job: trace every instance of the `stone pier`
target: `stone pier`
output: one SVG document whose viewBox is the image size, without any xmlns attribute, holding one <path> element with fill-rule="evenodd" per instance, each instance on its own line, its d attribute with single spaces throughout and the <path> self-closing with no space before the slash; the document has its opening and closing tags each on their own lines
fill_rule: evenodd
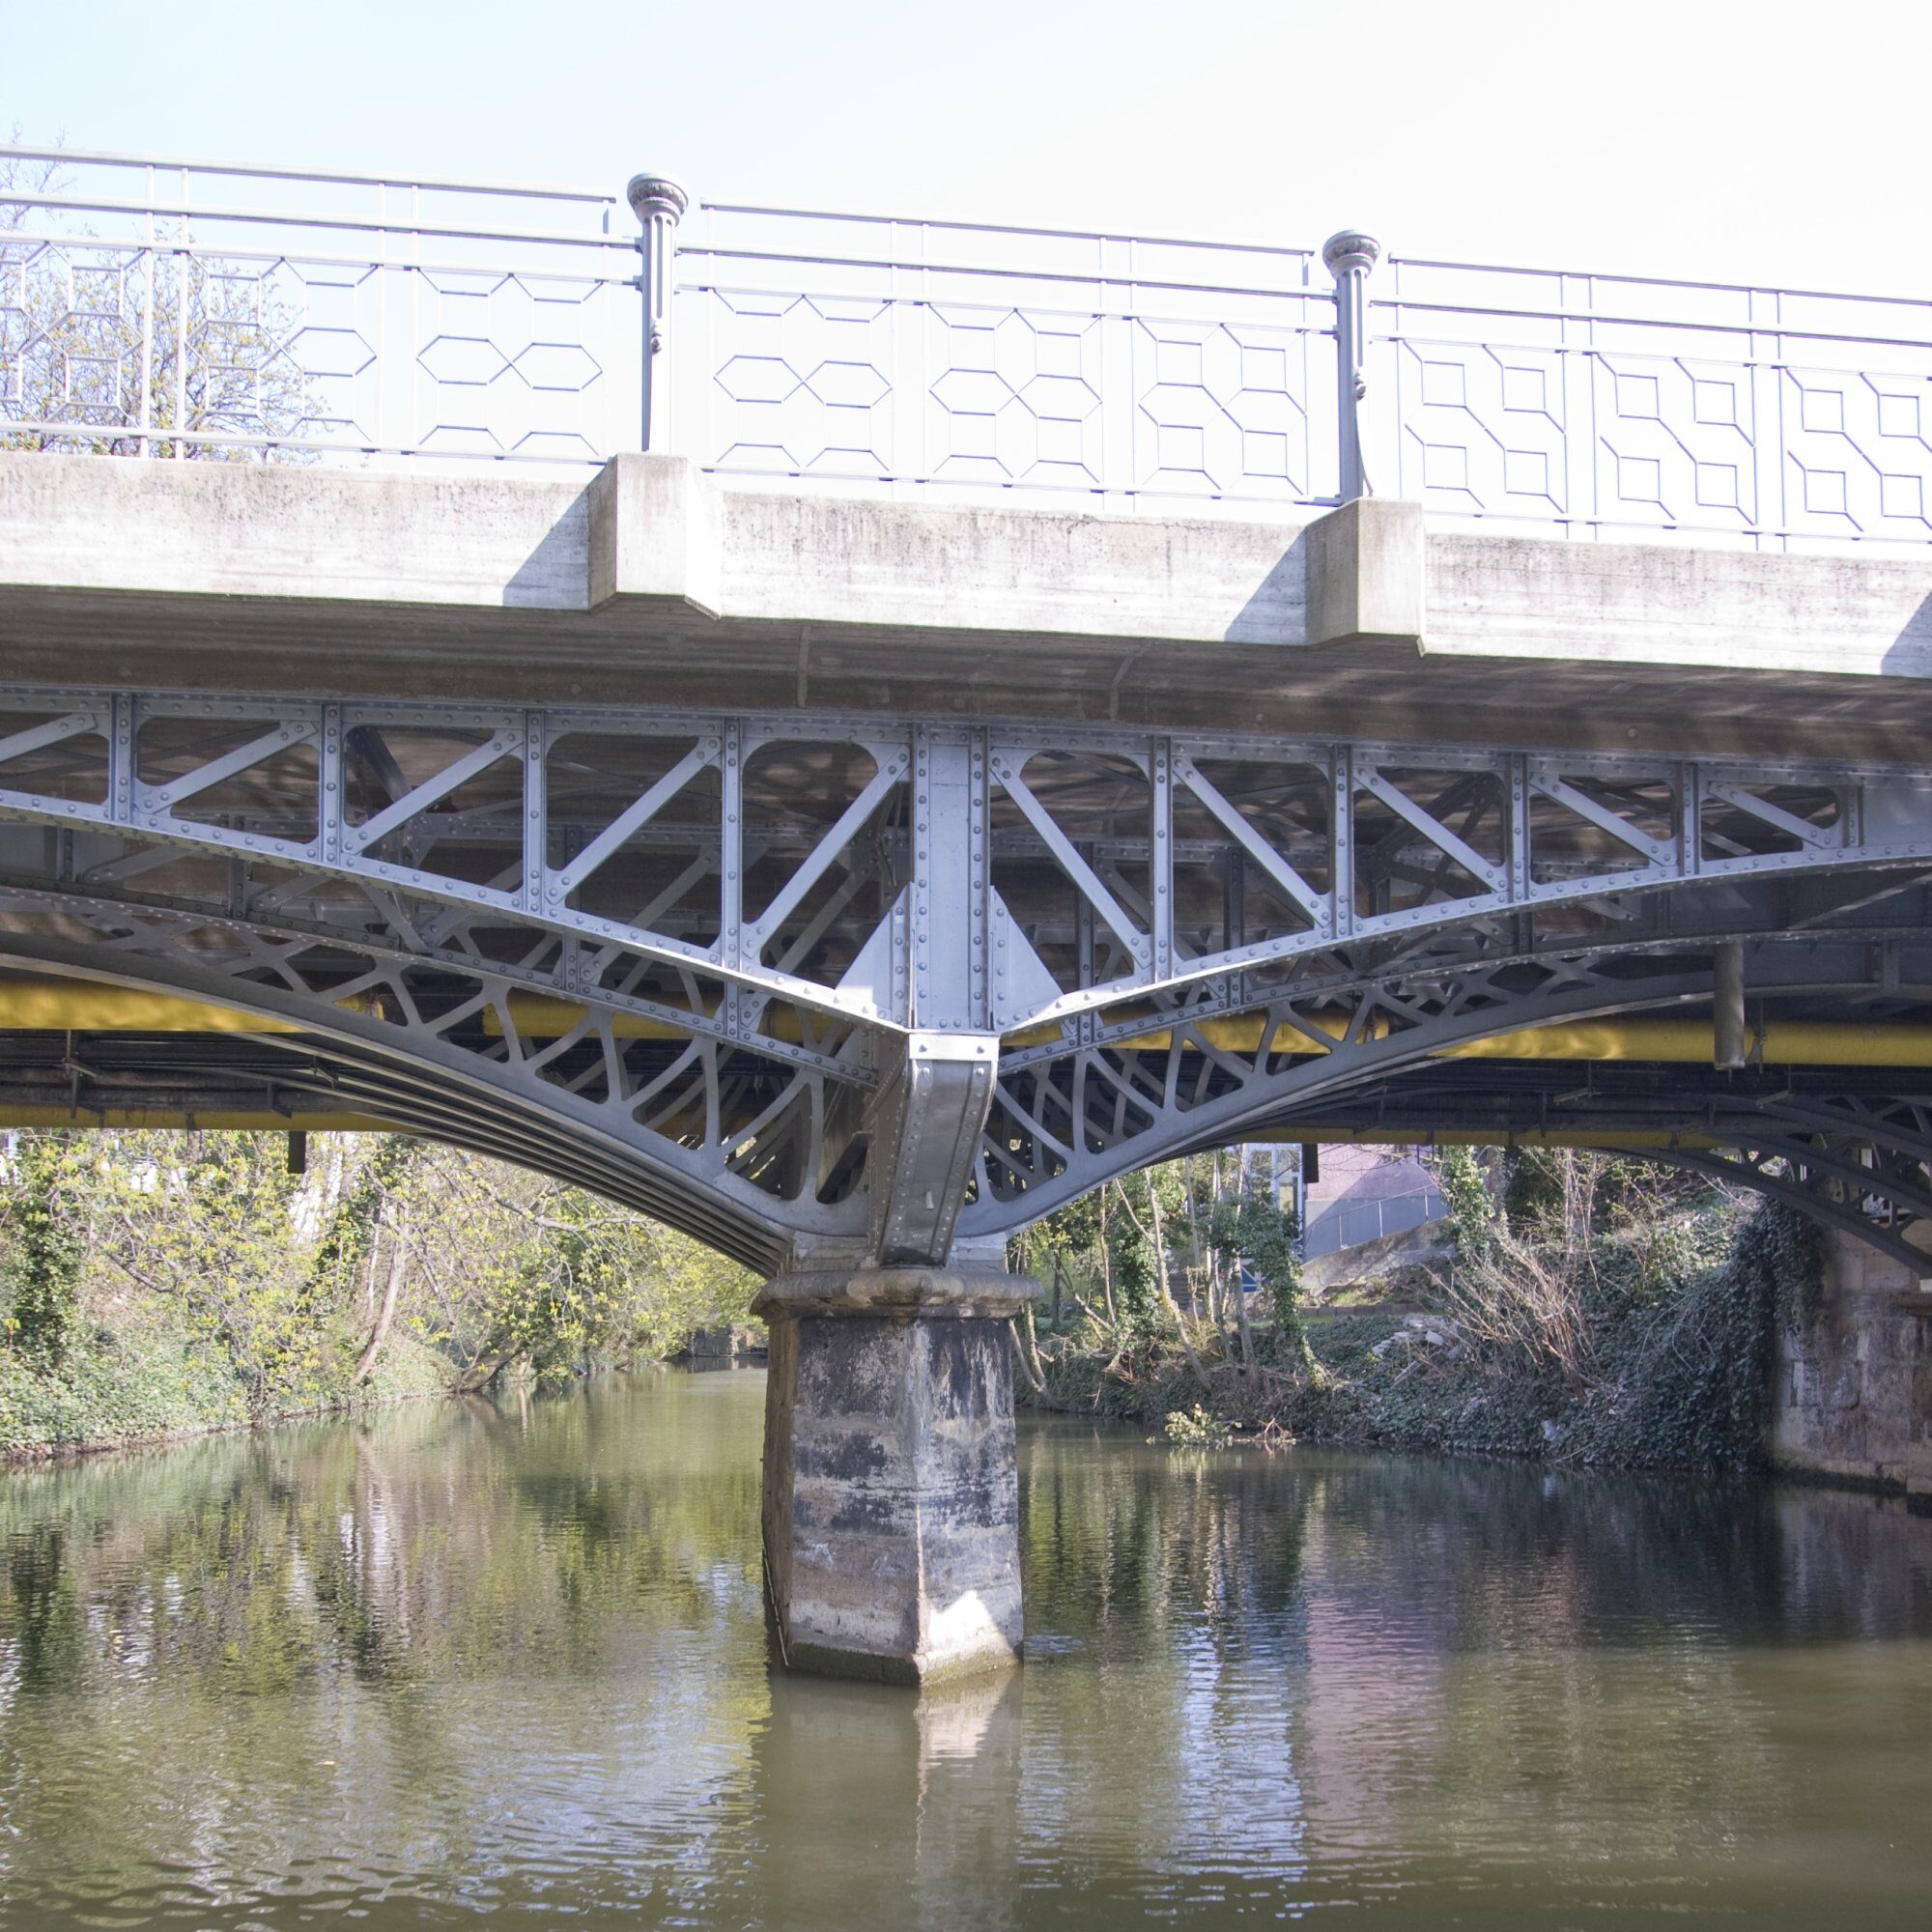
<svg viewBox="0 0 1932 1932">
<path fill-rule="evenodd" d="M 1772 1451 L 1778 1466 L 1790 1472 L 1899 1490 L 1932 1506 L 1932 1254 L 1921 1276 L 1851 1235 L 1833 1229 L 1824 1236 L 1823 1278 L 1817 1302 L 1781 1335 Z"/>
<path fill-rule="evenodd" d="M 771 1328 L 762 1504 L 767 1580 L 785 1662 L 789 1668 L 915 1685 L 1007 1665 L 1018 1661 L 1023 1635 L 1009 1319 L 1037 1286 L 1005 1272 L 961 1272 L 917 1265 L 788 1273 L 770 1282 L 754 1305 Z"/>
</svg>

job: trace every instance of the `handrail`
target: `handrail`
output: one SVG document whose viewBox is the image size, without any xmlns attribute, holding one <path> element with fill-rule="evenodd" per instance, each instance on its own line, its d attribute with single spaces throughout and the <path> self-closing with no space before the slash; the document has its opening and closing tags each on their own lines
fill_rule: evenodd
<svg viewBox="0 0 1932 1932">
<path fill-rule="evenodd" d="M 1841 290 L 1824 290 L 1778 284 L 1691 281 L 1681 278 L 1652 276 L 1609 270 L 1594 270 L 1487 263 L 1461 263 L 1434 258 L 1389 255 L 1386 265 L 1393 270 L 1409 268 L 1456 272 L 1521 276 L 1675 289 L 1695 289 L 1713 293 L 1788 297 L 1798 299 L 1843 300 L 1878 304 L 1932 307 L 1932 298 Z"/>
<path fill-rule="evenodd" d="M 1509 309 L 1472 303 L 1429 303 L 1399 298 L 1374 298 L 1369 302 L 1370 309 L 1491 318 L 1503 321 L 1539 321 L 1630 328 L 1651 328 L 1709 334 L 1773 336 L 1789 340 L 1849 343 L 1877 347 L 1927 348 L 1927 338 L 1854 335 L 1846 331 L 1799 328 L 1775 321 L 1710 322 L 1685 319 L 1620 315 L 1597 311 Z M 1383 340 L 1402 340 L 1401 331 L 1391 331 Z M 1573 351 L 1588 345 L 1568 345 Z"/>
<path fill-rule="evenodd" d="M 990 280 L 1087 283 L 1158 291 L 1334 302 L 1334 291 L 1316 288 L 1271 289 L 1148 277 L 1137 274 L 1037 268 L 1006 268 L 973 264 L 835 256 L 803 256 L 793 253 L 679 244 L 679 257 L 703 256 L 720 260 L 775 263 L 800 263 L 812 268 L 844 268 L 877 270 L 897 270 L 927 274 L 980 275 Z M 708 282 L 693 281 L 682 285 L 696 288 L 713 286 Z"/>
<path fill-rule="evenodd" d="M 256 210 L 205 204 L 35 195 L 16 191 L 0 198 L 11 205 L 45 211 L 64 209 L 85 213 L 163 215 L 171 219 L 186 218 L 218 223 L 241 223 L 353 233 L 407 233 L 440 239 L 502 242 L 573 247 L 606 247 L 637 249 L 637 238 L 547 231 L 539 232 L 456 226 L 412 218 L 407 213 L 386 217 L 327 213 L 294 213 L 278 210 Z"/>
<path fill-rule="evenodd" d="M 60 162 L 79 166 L 137 167 L 224 175 L 242 178 L 351 185 L 413 187 L 436 192 L 484 193 L 508 197 L 543 198 L 617 205 L 618 197 L 607 191 L 577 187 L 424 177 L 402 174 L 375 175 L 256 164 L 242 164 L 178 156 L 139 156 L 117 152 L 39 146 L 0 142 L 0 158 Z"/>
<path fill-rule="evenodd" d="M 990 223 L 947 216 L 917 216 L 870 212 L 847 212 L 719 202 L 702 202 L 700 209 L 719 214 L 766 218 L 847 222 L 1062 240 L 1185 247 L 1206 250 L 1264 254 L 1313 261 L 1318 251 L 1275 242 L 1251 242 L 1227 237 L 1164 236 L 1130 230 L 1106 230 Z"/>
<path fill-rule="evenodd" d="M 174 235 L 91 234 L 79 239 L 71 231 L 52 229 L 0 229 L 0 263 L 11 248 L 73 246 L 77 242 L 89 249 L 119 250 L 136 254 L 180 255 L 224 262 L 273 263 L 289 259 L 290 249 L 242 248 L 219 242 L 202 242 Z M 333 253 L 303 248 L 298 251 L 300 262 L 311 267 L 418 268 L 427 266 L 399 253 L 381 255 Z M 635 287 L 636 270 L 597 274 L 586 268 L 544 265 L 533 269 L 546 283 Z M 438 257 L 433 266 L 439 273 L 500 274 L 501 263 Z M 603 246 L 635 256 L 637 238 L 612 238 L 604 242 L 582 242 L 578 247 Z M 387 231 L 400 242 L 411 242 L 428 232 L 394 225 Z"/>
</svg>

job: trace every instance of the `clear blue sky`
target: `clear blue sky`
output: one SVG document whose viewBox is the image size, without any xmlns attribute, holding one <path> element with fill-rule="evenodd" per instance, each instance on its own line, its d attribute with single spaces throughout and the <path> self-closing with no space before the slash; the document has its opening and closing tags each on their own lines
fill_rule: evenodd
<svg viewBox="0 0 1932 1932">
<path fill-rule="evenodd" d="M 1932 4 L 1881 0 L 1612 0 L 1601 6 L 1509 0 L 553 0 L 553 4 L 430 0 L 194 0 L 171 9 L 109 0 L 69 9 L 10 0 L 0 37 L 0 126 L 87 148 L 616 186 L 645 165 L 681 174 L 699 197 L 1260 237 L 1305 244 L 1357 222 L 1401 253 L 1932 293 L 1924 93 L 1932 53 Z"/>
</svg>

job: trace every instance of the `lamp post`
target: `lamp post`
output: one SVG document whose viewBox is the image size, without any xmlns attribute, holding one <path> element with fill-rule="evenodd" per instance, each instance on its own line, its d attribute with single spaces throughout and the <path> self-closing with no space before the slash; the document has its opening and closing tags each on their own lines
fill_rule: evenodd
<svg viewBox="0 0 1932 1932">
<path fill-rule="evenodd" d="M 1378 240 L 1359 231 L 1346 230 L 1331 237 L 1322 246 L 1322 259 L 1336 283 L 1336 324 L 1338 381 L 1339 500 L 1345 503 L 1372 494 L 1362 458 L 1361 405 L 1368 391 L 1364 372 L 1366 330 L 1366 281 L 1381 252 Z"/>
<path fill-rule="evenodd" d="M 640 378 L 641 409 L 641 449 L 653 451 L 653 408 L 655 364 L 661 355 L 668 359 L 676 226 L 689 205 L 688 190 L 672 177 L 642 172 L 630 180 L 626 196 L 641 227 L 641 267 L 639 284 L 645 307 Z"/>
</svg>

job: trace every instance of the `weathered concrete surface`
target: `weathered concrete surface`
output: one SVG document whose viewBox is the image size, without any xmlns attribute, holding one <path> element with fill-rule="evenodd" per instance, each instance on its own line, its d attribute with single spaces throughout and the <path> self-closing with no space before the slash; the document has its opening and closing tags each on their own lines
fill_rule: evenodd
<svg viewBox="0 0 1932 1932">
<path fill-rule="evenodd" d="M 1500 716 L 1517 743 L 1610 749 L 1918 759 L 1932 712 L 1932 554 L 1800 556 L 1492 536 L 1471 526 L 1424 529 L 1413 505 L 1378 503 L 1265 521 L 1092 515 L 723 487 L 679 458 L 622 457 L 586 483 L 487 470 L 462 476 L 0 453 L 0 651 L 11 677 L 408 697 L 717 705 L 1028 718 L 1494 742 Z"/>
<path fill-rule="evenodd" d="M 688 611 L 713 619 L 723 611 L 721 497 L 687 460 L 668 458 L 646 462 L 607 464 L 587 492 L 588 577 L 585 600 L 591 609 L 603 609 L 620 599 L 663 604 L 674 614 Z"/>
<path fill-rule="evenodd" d="M 1444 528 L 1430 532 L 1427 647 L 1433 653 L 1679 667 L 1730 665 L 1761 674 L 1817 673 L 1924 678 L 1932 674 L 1932 557 L 1894 554 L 1782 554 L 1663 545 L 1564 543 Z"/>
<path fill-rule="evenodd" d="M 1777 1464 L 1792 1472 L 1879 1485 L 1932 1498 L 1932 1295 L 1901 1264 L 1842 1231 L 1826 1233 L 1823 1292 L 1816 1308 L 1782 1337 L 1772 1448 Z M 1932 1256 L 1927 1256 L 1926 1276 L 1932 1279 Z"/>
<path fill-rule="evenodd" d="M 1306 531 L 1307 617 L 1304 642 L 1315 648 L 1389 642 L 1412 652 L 1422 649 L 1427 620 L 1426 533 L 1421 506 L 1414 503 L 1363 497 L 1317 520 Z"/>
<path fill-rule="evenodd" d="M 1375 1281 L 1398 1269 L 1447 1263 L 1454 1253 L 1443 1222 L 1437 1219 L 1304 1261 L 1300 1268 L 1304 1290 L 1317 1295 L 1349 1284 Z"/>
<path fill-rule="evenodd" d="M 755 1305 L 770 1326 L 763 1510 L 768 1583 L 785 1662 L 796 1669 L 902 1683 L 926 1683 L 1015 1662 L 1024 1641 L 1009 1318 L 1037 1288 L 1020 1277 L 905 1267 L 785 1275 L 770 1283 Z"/>
<path fill-rule="evenodd" d="M 371 474 L 322 467 L 76 458 L 0 452 L 0 582 L 178 597 L 554 611 L 583 606 L 590 562 L 588 493 L 583 482 L 482 470 L 467 476 Z"/>
</svg>

